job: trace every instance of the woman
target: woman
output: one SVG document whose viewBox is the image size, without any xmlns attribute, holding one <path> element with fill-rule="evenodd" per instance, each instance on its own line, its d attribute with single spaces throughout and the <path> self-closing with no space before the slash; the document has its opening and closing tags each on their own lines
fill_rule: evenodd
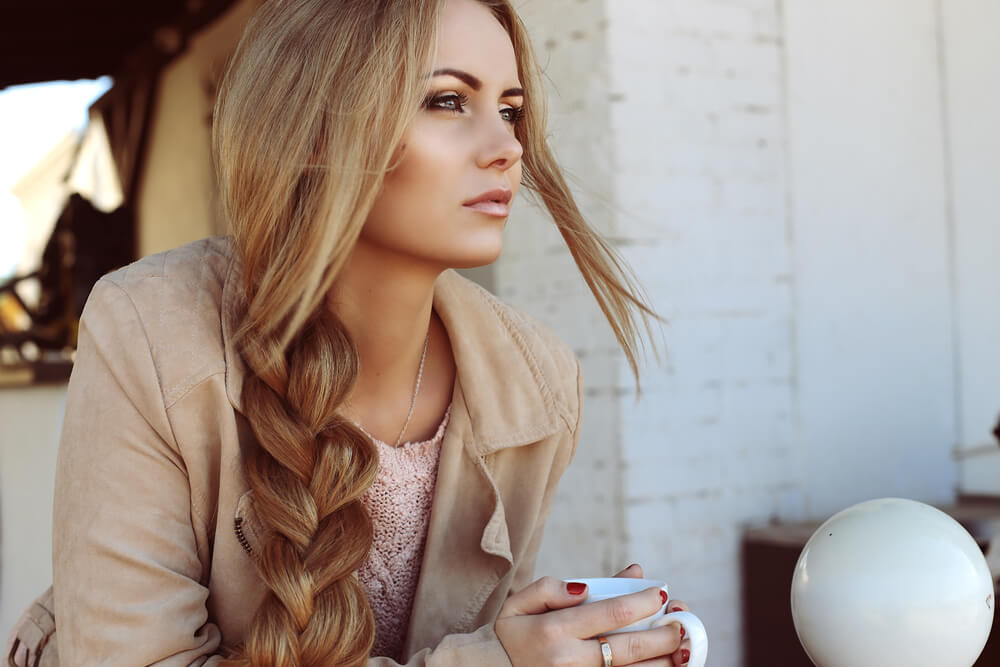
<svg viewBox="0 0 1000 667">
<path fill-rule="evenodd" d="M 220 89 L 213 131 L 221 194 L 234 237 L 204 241 L 140 261 L 99 281 L 84 313 L 58 466 L 54 535 L 55 636 L 62 664 L 146 664 L 357 665 L 366 664 L 489 665 L 608 664 L 595 637 L 656 611 L 662 603 L 657 589 L 579 608 L 586 590 L 548 577 L 529 583 L 554 489 L 577 444 L 580 409 L 579 367 L 571 352 L 550 333 L 447 269 L 488 264 L 498 256 L 510 203 L 523 180 L 546 204 L 635 369 L 636 318 L 649 315 L 610 250 L 586 227 L 545 144 L 540 83 L 524 29 L 506 0 L 283 0 L 265 4 L 248 27 Z M 681 665 L 687 657 L 677 625 L 608 638 L 614 664 Z M 642 576 L 635 565 L 619 575 Z"/>
</svg>

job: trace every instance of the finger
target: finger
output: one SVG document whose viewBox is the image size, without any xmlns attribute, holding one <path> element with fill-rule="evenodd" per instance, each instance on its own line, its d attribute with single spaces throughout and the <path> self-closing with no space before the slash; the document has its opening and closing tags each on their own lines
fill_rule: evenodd
<svg viewBox="0 0 1000 667">
<path fill-rule="evenodd" d="M 643 579 L 643 571 L 642 566 L 636 563 L 631 565 L 614 575 L 615 578 L 632 578 Z"/>
<path fill-rule="evenodd" d="M 674 666 L 671 656 L 663 656 L 648 660 L 641 661 L 628 666 L 629 667 L 674 667 Z"/>
<path fill-rule="evenodd" d="M 691 644 L 689 639 L 685 638 L 686 632 L 681 624 L 676 621 L 665 618 L 662 618 L 653 623 L 653 628 L 672 626 L 676 628 L 680 642 L 670 657 L 670 665 L 674 667 L 688 663 L 690 655 L 690 650 Z M 681 653 L 686 650 L 686 654 Z"/>
<path fill-rule="evenodd" d="M 28 667 L 30 656 L 27 647 L 21 644 L 18 648 L 14 657 L 14 664 L 18 667 Z"/>
<path fill-rule="evenodd" d="M 677 651 L 681 644 L 680 627 L 675 624 L 649 630 L 616 634 L 605 637 L 611 647 L 615 665 L 629 665 L 646 661 L 660 659 L 665 660 Z"/>
<path fill-rule="evenodd" d="M 557 612 L 560 621 L 573 635 L 583 638 L 592 637 L 616 630 L 656 613 L 662 605 L 664 600 L 661 589 L 652 587 L 643 591 L 594 602 L 577 608 L 567 609 Z"/>
<path fill-rule="evenodd" d="M 670 655 L 670 659 L 669 663 L 670 667 L 680 667 L 688 663 L 690 656 L 690 640 L 685 638 L 685 631 L 682 626 L 678 623 L 665 618 L 662 618 L 653 623 L 653 628 L 672 626 L 676 628 L 679 640 L 678 645 Z"/>
<path fill-rule="evenodd" d="M 671 657 L 673 667 L 682 667 L 688 664 L 690 657 L 690 648 L 681 646 Z"/>
<path fill-rule="evenodd" d="M 555 610 L 563 609 L 582 603 L 586 598 L 587 585 L 574 582 L 567 582 L 551 577 L 542 577 L 518 592 L 510 596 L 505 602 L 499 615 L 500 618 L 511 616 L 538 614 Z"/>
<path fill-rule="evenodd" d="M 671 598 L 668 605 L 667 612 L 682 611 L 690 611 L 688 605 L 682 600 L 675 599 Z"/>
</svg>

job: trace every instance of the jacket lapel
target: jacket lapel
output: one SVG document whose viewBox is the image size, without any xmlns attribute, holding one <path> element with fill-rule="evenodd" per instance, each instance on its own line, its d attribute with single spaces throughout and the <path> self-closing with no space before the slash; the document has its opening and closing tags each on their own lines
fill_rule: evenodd
<svg viewBox="0 0 1000 667">
<path fill-rule="evenodd" d="M 539 364 L 522 332 L 531 326 L 514 311 L 502 305 L 492 294 L 453 271 L 445 271 L 435 285 L 434 307 L 448 332 L 457 366 L 457 384 L 462 386 L 471 424 L 466 445 L 475 453 L 481 455 L 539 440 L 557 432 L 561 423 L 553 395 L 543 377 Z"/>
<path fill-rule="evenodd" d="M 529 346 L 520 333 L 524 325 L 509 321 L 514 314 L 479 287 L 450 271 L 441 276 L 436 285 L 434 306 L 449 333 L 457 368 L 451 418 L 443 444 L 420 577 L 414 601 L 404 656 L 436 643 L 444 634 L 470 632 L 485 620 L 481 616 L 485 604 L 514 565 L 505 510 L 497 484 L 488 467 L 489 455 L 499 450 L 531 443 L 555 434 L 561 422 L 552 396 Z"/>
<path fill-rule="evenodd" d="M 413 603 L 404 657 L 423 647 L 435 644 L 440 637 L 450 633 L 471 631 L 482 607 L 512 563 L 505 522 L 493 487 L 481 468 L 482 458 L 468 455 L 466 440 L 471 434 L 471 423 L 461 388 L 456 386 L 451 418 L 442 446 L 434 497 L 419 580 Z"/>
</svg>

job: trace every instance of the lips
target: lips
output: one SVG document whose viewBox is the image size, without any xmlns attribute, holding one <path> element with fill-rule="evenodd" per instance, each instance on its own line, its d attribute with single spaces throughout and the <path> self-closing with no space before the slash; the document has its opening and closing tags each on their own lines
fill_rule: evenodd
<svg viewBox="0 0 1000 667">
<path fill-rule="evenodd" d="M 510 204 L 512 197 L 512 191 L 507 189 L 498 188 L 485 192 L 470 200 L 464 202 L 463 206 L 491 216 L 500 217 L 508 217 L 510 210 Z"/>
</svg>

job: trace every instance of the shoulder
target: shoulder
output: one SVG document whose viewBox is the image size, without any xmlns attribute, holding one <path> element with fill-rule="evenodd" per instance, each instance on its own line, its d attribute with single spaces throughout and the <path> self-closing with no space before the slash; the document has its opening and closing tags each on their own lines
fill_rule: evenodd
<svg viewBox="0 0 1000 667">
<path fill-rule="evenodd" d="M 131 294 L 156 299 L 182 298 L 186 296 L 197 296 L 209 293 L 217 286 L 220 292 L 233 252 L 232 241 L 224 236 L 199 240 L 167 251 L 147 256 L 104 276 L 101 281 L 113 284 Z"/>
<path fill-rule="evenodd" d="M 102 277 L 95 286 L 87 302 L 80 327 L 87 328 L 97 343 L 147 347 L 163 392 L 164 402 L 169 405 L 176 394 L 207 376 L 225 370 L 224 349 L 221 321 L 223 287 L 230 269 L 233 251 L 231 242 L 224 237 L 197 241 L 178 248 L 146 257 Z M 122 329 L 133 333 L 128 339 L 119 339 Z"/>
<path fill-rule="evenodd" d="M 579 363 L 573 350 L 548 326 L 536 318 L 521 310 L 502 301 L 484 289 L 480 288 L 488 297 L 501 315 L 503 320 L 519 334 L 528 350 L 537 362 L 541 371 L 547 382 L 551 387 L 563 389 L 570 388 L 574 389 Z"/>
<path fill-rule="evenodd" d="M 537 363 L 541 374 L 549 388 L 569 430 L 575 432 L 579 424 L 582 394 L 582 369 L 574 351 L 553 330 L 534 317 L 516 308 L 501 301 L 483 289 L 495 303 L 495 307 L 503 314 L 504 318 L 523 338 L 530 354 Z"/>
</svg>

